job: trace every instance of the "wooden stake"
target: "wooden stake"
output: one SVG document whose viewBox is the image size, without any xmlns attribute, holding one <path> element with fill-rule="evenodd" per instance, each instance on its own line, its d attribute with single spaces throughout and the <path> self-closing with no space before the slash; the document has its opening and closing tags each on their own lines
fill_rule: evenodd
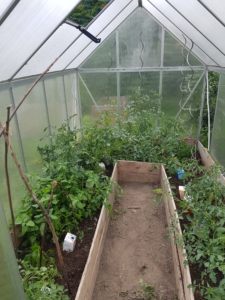
<svg viewBox="0 0 225 300">
<path fill-rule="evenodd" d="M 12 224 L 13 238 L 14 242 L 14 246 L 16 258 L 18 258 L 18 249 L 16 231 L 15 222 L 13 208 L 12 201 L 10 184 L 8 168 L 8 146 L 6 142 L 5 143 L 5 168 L 6 182 L 7 188 L 8 198 L 10 209 L 11 218 Z M 9 121 L 10 111 L 11 105 L 9 106 L 7 106 L 7 116 L 5 133 L 8 138 L 9 126 Z"/>
<path fill-rule="evenodd" d="M 4 137 L 12 156 L 16 166 L 23 181 L 28 191 L 37 205 L 38 205 L 46 219 L 47 222 L 51 230 L 56 246 L 58 256 L 59 260 L 62 270 L 65 280 L 67 283 L 69 293 L 72 294 L 67 274 L 63 260 L 63 259 L 60 247 L 56 233 L 53 225 L 49 216 L 47 212 L 37 198 L 30 186 L 25 176 L 17 159 L 15 152 L 14 152 L 7 136 L 5 132 L 3 130 Z M 0 130 L 3 127 L 1 123 L 0 124 Z"/>
<path fill-rule="evenodd" d="M 44 247 L 45 241 L 46 232 L 47 226 L 47 220 L 45 219 L 44 227 L 42 237 L 41 247 L 40 251 L 40 255 L 39 268 L 42 266 L 42 255 Z M 49 214 L 49 213 L 51 206 L 54 193 L 54 191 L 57 185 L 57 181 L 54 181 L 51 192 L 50 201 L 49 201 L 47 213 Z"/>
</svg>

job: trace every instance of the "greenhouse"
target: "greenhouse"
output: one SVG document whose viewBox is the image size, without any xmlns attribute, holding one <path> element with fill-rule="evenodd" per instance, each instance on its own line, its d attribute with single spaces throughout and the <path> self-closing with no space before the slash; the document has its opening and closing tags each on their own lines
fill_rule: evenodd
<svg viewBox="0 0 225 300">
<path fill-rule="evenodd" d="M 176 171 L 185 165 L 178 153 L 188 151 L 183 144 L 175 145 L 178 139 L 188 139 L 196 143 L 190 149 L 192 158 L 198 142 L 203 142 L 205 155 L 215 161 L 219 178 L 225 166 L 224 144 L 225 112 L 225 21 L 225 2 L 221 0 L 122 0 L 101 1 L 102 9 L 84 28 L 68 17 L 76 9 L 80 9 L 84 2 L 80 0 L 5 0 L 0 3 L 0 100 L 0 209 L 2 234 L 0 245 L 0 290 L 4 300 L 24 299 L 101 299 L 96 290 L 87 296 L 80 286 L 77 294 L 71 293 L 69 284 L 65 285 L 69 291 L 64 295 L 58 290 L 49 298 L 44 294 L 51 294 L 49 285 L 39 287 L 43 294 L 37 298 L 24 293 L 21 281 L 26 269 L 23 264 L 19 264 L 23 271 L 19 274 L 7 228 L 7 221 L 15 213 L 16 225 L 22 226 L 22 237 L 28 236 L 27 248 L 41 242 L 27 229 L 38 227 L 38 235 L 43 229 L 45 220 L 36 224 L 40 209 L 32 216 L 27 207 L 27 220 L 22 220 L 28 198 L 21 177 L 31 186 L 41 204 L 47 212 L 49 198 L 55 204 L 62 193 L 72 213 L 82 220 L 100 210 L 103 200 L 94 208 L 88 208 L 81 218 L 82 201 L 77 205 L 79 193 L 71 189 L 68 176 L 82 182 L 89 194 L 82 198 L 84 202 L 95 197 L 95 187 L 104 199 L 107 189 L 106 185 L 97 187 L 97 182 L 105 181 L 95 163 L 113 166 L 117 160 L 161 164 L 166 165 L 168 174 L 172 168 Z M 198 237 L 199 231 L 207 222 L 207 215 L 215 215 L 215 219 L 210 219 L 209 226 L 216 223 L 213 233 L 206 230 L 211 238 L 215 253 L 208 256 L 198 245 L 194 251 L 200 256 L 189 260 L 190 265 L 204 257 L 209 264 L 202 263 L 198 273 L 206 274 L 194 283 L 201 296 L 185 291 L 185 275 L 180 268 L 184 291 L 176 293 L 179 300 L 224 299 L 225 271 L 224 240 L 225 236 L 224 185 L 215 179 L 215 185 L 206 182 L 205 190 L 212 185 L 209 195 L 215 195 L 215 207 L 205 212 L 206 217 L 199 217 L 202 208 L 190 204 L 191 212 L 186 214 L 187 222 L 196 222 L 193 235 Z M 61 222 L 57 224 L 57 218 L 65 218 L 50 208 L 48 212 L 58 237 L 72 230 L 72 225 L 63 232 L 58 228 L 66 226 Z M 146 284 L 135 295 L 136 299 L 176 299 L 160 295 L 156 284 L 156 296 L 146 296 Z M 217 77 L 215 100 L 210 98 L 212 87 L 210 76 Z M 117 296 L 127 299 L 130 292 L 119 290 Z M 209 281 L 216 290 L 201 289 L 199 285 L 206 286 Z M 198 188 L 189 191 L 188 182 L 186 190 L 194 202 L 192 192 L 197 194 Z M 175 167 L 167 155 L 181 160 Z M 73 163 L 68 162 L 69 157 L 73 160 L 71 152 L 72 147 L 76 153 Z M 185 173 L 195 172 L 195 165 L 191 166 Z M 123 218 L 124 212 L 117 210 L 118 218 Z M 215 170 L 206 171 L 208 178 Z M 187 225 L 180 222 L 184 233 Z M 12 239 L 16 250 L 15 231 Z M 142 143 L 140 136 L 150 139 Z M 59 187 L 50 189 L 54 181 Z M 209 239 L 204 236 L 204 248 Z M 53 196 L 54 190 L 60 190 L 59 194 Z M 77 171 L 68 171 L 70 165 Z M 38 209 L 34 200 L 32 209 Z M 12 199 L 12 209 L 9 204 L 8 198 Z M 38 183 L 35 191 L 34 184 L 35 179 Z M 109 289 L 106 285 L 102 294 Z M 203 271 L 203 264 L 209 272 Z M 79 223 L 72 223 L 75 228 Z M 198 197 L 203 197 L 200 191 Z M 65 155 L 66 161 L 61 160 Z"/>
</svg>

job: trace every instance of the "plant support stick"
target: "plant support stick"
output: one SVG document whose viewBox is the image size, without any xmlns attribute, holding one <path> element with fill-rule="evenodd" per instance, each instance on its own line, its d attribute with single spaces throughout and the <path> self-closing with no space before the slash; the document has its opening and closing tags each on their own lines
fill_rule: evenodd
<svg viewBox="0 0 225 300">
<path fill-rule="evenodd" d="M 44 227 L 42 237 L 42 239 L 40 251 L 40 255 L 39 268 L 42 267 L 42 253 L 44 248 L 45 240 L 46 231 L 47 220 L 45 219 Z M 55 180 L 53 183 L 50 199 L 49 201 L 47 213 L 49 214 L 49 213 L 51 206 L 54 193 L 54 191 L 57 185 L 57 183 Z"/>
<path fill-rule="evenodd" d="M 16 258 L 18 258 L 18 251 L 17 240 L 15 222 L 13 208 L 12 201 L 10 184 L 8 168 L 8 146 L 5 140 L 5 166 L 6 182 L 7 188 L 8 198 L 10 209 L 12 225 L 13 236 L 15 252 Z M 10 111 L 11 105 L 9 106 L 7 106 L 7 115 L 6 128 L 5 133 L 8 138 L 9 126 L 9 121 Z"/>
<path fill-rule="evenodd" d="M 6 134 L 3 129 L 3 133 L 4 137 L 12 156 L 20 175 L 27 189 L 37 205 L 38 205 L 45 217 L 48 224 L 50 228 L 55 242 L 59 260 L 62 270 L 65 280 L 67 283 L 68 288 L 70 295 L 71 293 L 71 291 L 69 282 L 66 270 L 64 265 L 63 258 L 61 252 L 60 246 L 58 240 L 54 227 L 48 214 L 42 205 L 37 198 L 30 186 L 24 174 L 18 161 L 15 153 L 13 150 L 8 138 Z M 1 123 L 0 124 L 0 129 L 4 128 L 3 127 Z"/>
</svg>

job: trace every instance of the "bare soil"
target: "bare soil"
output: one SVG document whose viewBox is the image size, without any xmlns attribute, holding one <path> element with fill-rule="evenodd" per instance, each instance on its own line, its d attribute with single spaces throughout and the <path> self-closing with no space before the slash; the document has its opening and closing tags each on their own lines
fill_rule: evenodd
<svg viewBox="0 0 225 300">
<path fill-rule="evenodd" d="M 167 237 L 167 226 L 164 206 L 160 205 L 156 207 L 153 201 L 155 195 L 152 190 L 160 187 L 156 185 L 143 183 L 120 183 L 124 191 L 124 194 L 120 201 L 114 205 L 114 212 L 110 222 L 101 259 L 97 280 L 92 300 L 101 300 L 122 299 L 126 300 L 135 299 L 143 299 L 137 296 L 137 292 L 141 289 L 140 278 L 145 283 L 153 285 L 155 289 L 156 300 L 176 300 L 176 288 L 171 248 L 169 239 Z"/>
</svg>

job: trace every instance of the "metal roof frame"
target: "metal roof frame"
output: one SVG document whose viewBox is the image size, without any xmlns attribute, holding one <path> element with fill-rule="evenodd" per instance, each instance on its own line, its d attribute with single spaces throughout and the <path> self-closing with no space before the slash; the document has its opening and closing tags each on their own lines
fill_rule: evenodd
<svg viewBox="0 0 225 300">
<path fill-rule="evenodd" d="M 212 34 L 217 31 L 225 34 L 225 30 L 223 18 L 225 11 L 225 4 L 223 0 L 191 0 L 185 4 L 189 10 L 185 11 L 179 0 L 126 0 L 122 1 L 118 0 L 111 0 L 99 14 L 86 26 L 92 34 L 98 37 L 104 36 L 103 40 L 113 32 L 136 8 L 141 6 L 150 13 L 153 18 L 181 43 L 189 50 L 193 40 L 194 46 L 191 53 L 207 66 L 212 69 L 222 73 L 225 66 L 225 44 L 222 38 L 222 35 L 220 40 Z M 41 59 L 46 57 L 45 52 L 52 50 L 53 59 L 60 53 L 61 57 L 49 72 L 54 72 L 67 69 L 77 68 L 99 47 L 79 33 L 78 33 L 60 48 L 56 43 L 54 48 L 54 39 L 60 38 L 60 30 L 64 21 L 66 16 L 60 16 L 52 29 L 33 49 L 20 64 L 10 66 L 10 72 L 2 68 L 2 72 L 4 76 L 0 76 L 0 81 L 5 81 L 28 76 L 32 76 L 32 67 L 36 64 L 41 66 L 40 62 L 44 63 L 43 70 L 47 67 L 47 63 L 52 63 L 50 54 L 48 59 Z M 198 27 L 199 21 L 190 16 L 190 11 L 194 6 L 197 10 L 210 18 L 213 22 L 214 26 L 211 32 L 202 26 Z M 20 0 L 9 16 L 5 20 L 2 26 L 10 28 L 12 15 L 20 6 L 29 0 Z M 67 16 L 81 0 L 77 0 L 74 4 L 72 0 L 69 0 L 71 4 L 67 11 Z M 13 52 L 10 50 L 8 56 L 4 54 L 1 64 L 9 62 Z M 62 0 L 52 1 L 48 0 L 52 4 L 53 2 L 60 7 L 64 4 Z M 23 39 L 27 36 L 21 36 L 19 41 L 23 44 Z M 42 72 L 37 67 L 36 74 L 40 74 Z M 187 44 L 185 45 L 183 34 L 187 39 Z M 9 40 L 6 46 L 11 47 Z M 131 9 L 125 14 L 127 7 Z M 5 46 L 2 51 L 7 51 Z M 31 2 L 39 2 L 38 0 L 34 0 Z M 203 23 L 209 20 L 202 20 Z M 4 38 L 1 43 L 4 45 Z M 0 37 L 2 31 L 0 27 Z M 43 18 L 39 18 L 41 22 Z"/>
</svg>

